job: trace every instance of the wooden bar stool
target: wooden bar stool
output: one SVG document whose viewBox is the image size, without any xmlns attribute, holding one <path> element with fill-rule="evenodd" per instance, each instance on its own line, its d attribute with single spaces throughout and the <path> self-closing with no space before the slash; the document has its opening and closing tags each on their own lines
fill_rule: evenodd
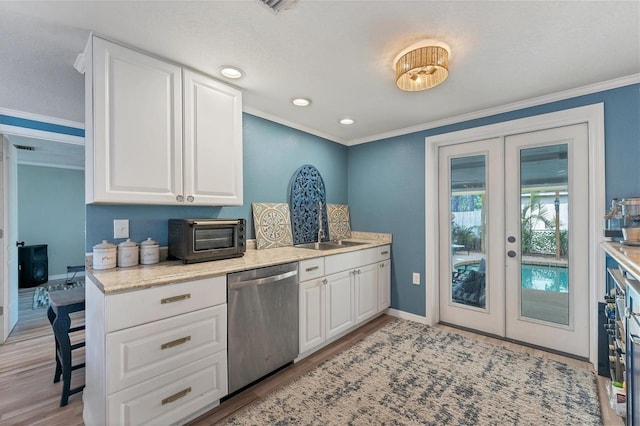
<svg viewBox="0 0 640 426">
<path fill-rule="evenodd" d="M 78 287 L 69 290 L 55 291 L 49 293 L 50 305 L 47 312 L 48 317 L 53 329 L 56 345 L 56 368 L 54 378 L 54 383 L 59 382 L 62 375 L 63 386 L 60 404 L 61 407 L 67 405 L 69 396 L 82 391 L 85 385 L 70 389 L 71 371 L 84 367 L 85 363 L 76 365 L 72 365 L 72 351 L 85 346 L 84 341 L 71 345 L 69 333 L 84 330 L 86 326 L 71 327 L 71 320 L 69 314 L 73 312 L 83 311 L 85 308 L 85 291 L 84 287 Z"/>
</svg>

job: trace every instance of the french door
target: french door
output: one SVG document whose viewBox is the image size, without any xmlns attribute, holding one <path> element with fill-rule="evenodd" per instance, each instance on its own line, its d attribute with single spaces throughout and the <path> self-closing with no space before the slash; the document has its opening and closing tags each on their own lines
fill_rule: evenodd
<svg viewBox="0 0 640 426">
<path fill-rule="evenodd" d="M 586 123 L 515 135 L 440 147 L 439 155 L 440 321 L 582 357 L 589 357 L 588 260 L 588 137 Z"/>
</svg>

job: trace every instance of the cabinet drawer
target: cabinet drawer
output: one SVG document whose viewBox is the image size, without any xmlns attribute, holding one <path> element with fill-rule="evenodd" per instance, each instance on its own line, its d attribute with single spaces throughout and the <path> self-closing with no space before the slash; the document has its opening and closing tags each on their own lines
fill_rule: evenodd
<svg viewBox="0 0 640 426">
<path fill-rule="evenodd" d="M 227 304 L 202 310 L 108 334 L 106 338 L 106 358 L 108 366 L 107 385 L 107 395 L 174 369 L 179 366 L 226 349 L 227 343 Z"/>
<path fill-rule="evenodd" d="M 377 261 L 383 261 L 389 259 L 390 257 L 391 250 L 389 245 L 378 247 L 374 249 L 378 252 L 378 257 Z"/>
<path fill-rule="evenodd" d="M 324 258 L 322 257 L 301 261 L 299 263 L 299 281 L 301 282 L 317 278 L 325 275 L 324 270 Z"/>
<path fill-rule="evenodd" d="M 378 247 L 366 249 L 329 256 L 325 257 L 325 274 L 328 275 L 343 271 L 378 262 Z"/>
<path fill-rule="evenodd" d="M 107 400 L 107 419 L 106 424 L 119 425 L 140 425 L 144 424 L 165 425 L 172 424 L 217 401 L 227 394 L 227 359 L 226 350 L 177 368 L 168 373 L 158 377 L 109 396 Z"/>
<path fill-rule="evenodd" d="M 106 296 L 106 333 L 158 320 L 221 304 L 226 303 L 226 276 L 218 276 L 194 281 L 172 284 Z"/>
</svg>

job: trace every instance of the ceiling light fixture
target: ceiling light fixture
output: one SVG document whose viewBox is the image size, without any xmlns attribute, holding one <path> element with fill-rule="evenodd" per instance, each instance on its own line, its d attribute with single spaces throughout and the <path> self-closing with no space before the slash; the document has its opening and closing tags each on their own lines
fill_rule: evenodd
<svg viewBox="0 0 640 426">
<path fill-rule="evenodd" d="M 225 65 L 226 66 L 221 66 L 219 69 L 220 74 L 225 77 L 231 79 L 238 79 L 243 77 L 244 75 L 243 71 L 236 67 Z"/>
<path fill-rule="evenodd" d="M 295 106 L 304 107 L 308 106 L 311 104 L 311 100 L 306 98 L 295 98 L 291 101 Z"/>
<path fill-rule="evenodd" d="M 340 120 L 340 124 L 345 125 L 349 125 L 354 124 L 355 121 L 353 119 L 349 118 L 344 118 Z"/>
<path fill-rule="evenodd" d="M 448 76 L 450 49 L 446 44 L 433 40 L 423 40 L 410 46 L 395 57 L 396 84 L 401 90 L 408 91 L 419 91 L 428 89 L 436 86 L 442 83 Z"/>
</svg>

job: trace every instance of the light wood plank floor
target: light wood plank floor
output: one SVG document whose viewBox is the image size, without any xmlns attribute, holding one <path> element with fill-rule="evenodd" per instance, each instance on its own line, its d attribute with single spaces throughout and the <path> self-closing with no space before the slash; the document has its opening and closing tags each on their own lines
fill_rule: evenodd
<svg viewBox="0 0 640 426">
<path fill-rule="evenodd" d="M 62 383 L 52 384 L 55 367 L 54 345 L 51 328 L 47 322 L 48 335 L 44 329 L 27 331 L 34 337 L 25 340 L 16 335 L 13 341 L 0 346 L 0 425 L 28 425 L 67 426 L 82 425 L 82 394 L 71 395 L 67 407 L 58 407 Z M 250 403 L 257 401 L 294 379 L 301 376 L 321 363 L 385 325 L 392 317 L 383 315 L 313 355 L 285 369 L 227 400 L 215 409 L 193 421 L 191 426 L 200 426 L 213 425 Z M 466 331 L 457 330 L 446 326 L 438 325 L 439 327 L 476 339 L 493 343 L 516 351 L 557 360 L 579 368 L 593 369 L 588 363 Z M 599 377 L 599 389 L 604 426 L 622 426 L 622 421 L 608 407 L 605 387 L 606 379 Z M 72 372 L 72 387 L 84 382 L 84 369 Z M 80 349 L 75 355 L 80 363 L 84 355 Z"/>
</svg>

